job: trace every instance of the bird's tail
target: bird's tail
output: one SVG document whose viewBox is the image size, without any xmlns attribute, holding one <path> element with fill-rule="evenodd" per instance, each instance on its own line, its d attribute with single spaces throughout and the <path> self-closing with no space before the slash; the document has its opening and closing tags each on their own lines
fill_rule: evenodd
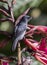
<svg viewBox="0 0 47 65">
<path fill-rule="evenodd" d="M 19 40 L 15 39 L 12 46 L 12 51 L 15 51 L 18 41 Z"/>
</svg>

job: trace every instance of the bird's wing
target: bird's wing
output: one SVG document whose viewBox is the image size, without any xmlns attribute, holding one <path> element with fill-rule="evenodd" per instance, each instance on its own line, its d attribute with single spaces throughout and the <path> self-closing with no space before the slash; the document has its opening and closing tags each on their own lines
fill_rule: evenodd
<svg viewBox="0 0 47 65">
<path fill-rule="evenodd" d="M 16 26 L 15 29 L 14 33 L 15 31 L 15 34 L 18 28 L 18 26 Z"/>
<path fill-rule="evenodd" d="M 24 24 L 23 26 L 19 26 L 16 32 L 16 37 L 18 37 L 26 30 L 26 26 Z"/>
</svg>

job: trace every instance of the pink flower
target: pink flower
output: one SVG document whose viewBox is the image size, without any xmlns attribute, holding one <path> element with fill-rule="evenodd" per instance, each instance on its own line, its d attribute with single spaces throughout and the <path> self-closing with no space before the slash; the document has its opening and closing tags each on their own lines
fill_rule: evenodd
<svg viewBox="0 0 47 65">
<path fill-rule="evenodd" d="M 33 43 L 27 39 L 24 39 L 25 44 L 33 50 L 35 50 L 37 52 L 33 54 L 35 55 L 33 55 L 37 60 L 41 62 L 45 65 L 47 64 L 47 53 L 46 42 L 46 38 L 42 38 L 42 39 L 39 46 L 38 44 L 40 43 L 36 42 Z"/>
<path fill-rule="evenodd" d="M 47 26 L 38 26 L 37 30 L 38 28 L 38 30 L 44 32 L 42 33 L 46 33 L 47 31 Z"/>
<path fill-rule="evenodd" d="M 46 42 L 46 38 L 42 38 L 39 48 L 39 50 L 44 51 L 45 54 L 47 54 Z"/>
<path fill-rule="evenodd" d="M 23 39 L 26 45 L 32 49 L 34 51 L 35 49 L 36 54 L 35 52 L 33 56 L 37 59 L 37 60 L 41 62 L 45 65 L 47 65 L 47 47 L 46 43 L 47 37 L 46 36 L 44 37 L 42 38 L 40 43 L 35 40 L 32 41 L 32 39 L 26 39 L 28 38 Z M 31 30 L 27 31 L 28 34 L 32 34 L 32 31 L 34 35 L 34 32 L 38 32 L 36 34 L 39 32 L 42 34 L 46 34 L 45 35 L 47 34 L 47 27 L 45 26 L 33 26 L 33 29 L 31 25 L 29 25 L 30 29 Z M 36 30 L 37 31 L 35 31 L 35 30 Z"/>
</svg>

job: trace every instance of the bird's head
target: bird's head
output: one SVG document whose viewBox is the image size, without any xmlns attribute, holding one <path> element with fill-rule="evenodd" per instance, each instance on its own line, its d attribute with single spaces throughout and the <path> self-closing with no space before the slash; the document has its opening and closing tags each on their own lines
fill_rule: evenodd
<svg viewBox="0 0 47 65">
<path fill-rule="evenodd" d="M 24 18 L 26 22 L 28 22 L 33 18 L 27 15 L 25 15 Z"/>
</svg>

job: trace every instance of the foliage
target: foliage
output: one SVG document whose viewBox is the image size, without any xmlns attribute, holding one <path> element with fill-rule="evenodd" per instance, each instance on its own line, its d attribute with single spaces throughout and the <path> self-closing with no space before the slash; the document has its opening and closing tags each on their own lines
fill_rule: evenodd
<svg viewBox="0 0 47 65">
<path fill-rule="evenodd" d="M 44 1 L 43 0 L 40 0 L 38 1 L 38 0 L 17 0 L 15 5 L 15 4 L 13 9 L 14 11 L 13 12 L 14 12 L 14 17 L 15 17 L 15 19 L 17 19 L 19 15 L 20 16 L 28 7 L 39 7 L 40 9 L 45 10 L 42 8 L 43 5 L 45 5 L 46 2 L 43 4 Z M 0 30 L 4 30 L 9 32 L 11 31 L 12 32 L 12 30 L 11 29 L 13 28 L 13 25 L 11 23 L 8 23 L 8 22 L 2 22 L 2 23 L 0 23 L 1 25 L 0 25 Z M 12 45 L 12 40 L 10 40 L 9 44 L 7 44 L 7 46 L 5 48 L 2 48 L 0 51 L 2 53 L 6 54 L 6 55 L 15 55 L 17 53 L 15 52 L 15 54 L 10 51 L 11 48 L 11 45 Z M 32 65 L 42 65 L 40 62 L 36 61 L 36 59 L 33 59 L 33 62 Z M 3 6 L 7 8 L 7 5 L 3 3 L 0 4 L 0 6 L 3 4 Z M 0 38 L 2 37 L 3 38 L 3 35 L 0 35 Z M 1 15 L 1 17 L 4 17 L 5 18 L 5 16 Z M 38 24 L 38 22 L 39 20 L 37 19 L 37 23 L 36 24 Z M 43 31 L 43 29 L 42 30 L 43 32 L 45 32 L 45 29 L 44 29 L 44 31 Z M 40 6 L 41 3 L 42 2 L 42 5 Z M 41 28 L 37 28 L 41 30 Z M 35 22 L 35 19 L 34 19 Z M 12 28 L 11 25 L 12 25 Z M 34 24 L 34 22 L 33 23 Z M 7 24 L 7 26 L 6 25 Z M 46 0 L 45 0 L 46 1 Z M 42 1 L 43 1 L 43 2 Z M 45 7 L 44 7 L 45 8 Z M 31 13 L 30 13 L 31 14 Z M 46 16 L 47 16 L 47 15 Z M 43 17 L 42 17 L 43 18 Z M 40 24 L 41 24 L 41 23 Z M 5 24 L 5 25 L 4 24 Z M 4 25 L 4 26 L 3 26 Z M 6 26 L 6 27 L 5 27 Z M 7 27 L 8 27 L 8 28 Z M 42 27 L 43 28 L 43 27 Z M 45 27 L 44 27 L 45 28 Z M 11 65 L 11 64 L 10 65 Z"/>
</svg>

